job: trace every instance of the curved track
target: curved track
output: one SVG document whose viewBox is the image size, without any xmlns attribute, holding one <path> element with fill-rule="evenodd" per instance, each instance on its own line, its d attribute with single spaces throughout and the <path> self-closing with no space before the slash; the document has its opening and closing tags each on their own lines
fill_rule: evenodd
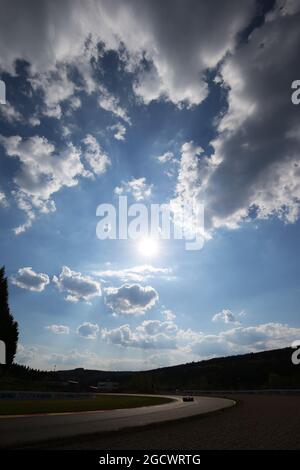
<svg viewBox="0 0 300 470">
<path fill-rule="evenodd" d="M 4 447 L 44 441 L 54 439 L 97 433 L 116 431 L 121 429 L 180 419 L 215 411 L 233 406 L 235 402 L 229 399 L 209 397 L 194 397 L 194 402 L 183 402 L 181 397 L 170 396 L 174 401 L 166 404 L 139 408 L 101 411 L 81 412 L 65 414 L 47 415 L 38 415 L 7 417 L 0 418 L 0 446 Z"/>
</svg>

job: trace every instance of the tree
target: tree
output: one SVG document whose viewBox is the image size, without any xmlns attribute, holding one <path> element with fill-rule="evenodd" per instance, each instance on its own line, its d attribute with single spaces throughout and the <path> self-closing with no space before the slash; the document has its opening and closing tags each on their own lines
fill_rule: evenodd
<svg viewBox="0 0 300 470">
<path fill-rule="evenodd" d="M 17 344 L 19 335 L 18 328 L 18 323 L 14 319 L 10 312 L 8 301 L 8 286 L 7 279 L 5 275 L 5 269 L 3 266 L 0 270 L 0 340 L 4 341 L 6 348 L 6 364 L 10 365 L 13 363 L 17 348 Z"/>
</svg>

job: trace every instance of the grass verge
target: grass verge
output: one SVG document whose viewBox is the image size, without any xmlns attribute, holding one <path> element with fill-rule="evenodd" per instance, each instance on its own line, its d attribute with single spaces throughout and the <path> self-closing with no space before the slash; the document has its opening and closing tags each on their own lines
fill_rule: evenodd
<svg viewBox="0 0 300 470">
<path fill-rule="evenodd" d="M 27 414 L 50 413 L 76 412 L 87 411 L 110 410 L 117 409 L 132 408 L 165 404 L 173 400 L 164 397 L 117 395 L 98 395 L 96 398 L 90 399 L 55 400 L 4 400 L 0 401 L 0 415 L 16 415 Z"/>
</svg>

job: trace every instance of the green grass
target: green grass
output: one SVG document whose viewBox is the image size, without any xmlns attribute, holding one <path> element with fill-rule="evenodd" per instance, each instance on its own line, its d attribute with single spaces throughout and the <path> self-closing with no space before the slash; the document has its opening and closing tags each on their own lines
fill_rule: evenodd
<svg viewBox="0 0 300 470">
<path fill-rule="evenodd" d="M 47 413 L 76 412 L 84 411 L 107 410 L 126 408 L 132 408 L 165 404 L 173 400 L 162 397 L 155 397 L 122 395 L 98 395 L 95 399 L 90 399 L 51 400 L 0 400 L 0 415 L 13 415 L 24 414 Z"/>
</svg>

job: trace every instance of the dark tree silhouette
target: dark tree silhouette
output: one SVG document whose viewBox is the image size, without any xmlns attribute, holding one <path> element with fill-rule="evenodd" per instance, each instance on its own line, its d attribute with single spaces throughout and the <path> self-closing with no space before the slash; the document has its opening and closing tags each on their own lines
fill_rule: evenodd
<svg viewBox="0 0 300 470">
<path fill-rule="evenodd" d="M 0 270 L 0 340 L 4 341 L 6 346 L 6 361 L 7 365 L 11 365 L 13 363 L 17 348 L 18 336 L 19 336 L 18 327 L 18 323 L 14 319 L 10 312 L 8 301 L 8 286 L 7 279 L 5 275 L 5 269 L 3 266 Z"/>
</svg>

